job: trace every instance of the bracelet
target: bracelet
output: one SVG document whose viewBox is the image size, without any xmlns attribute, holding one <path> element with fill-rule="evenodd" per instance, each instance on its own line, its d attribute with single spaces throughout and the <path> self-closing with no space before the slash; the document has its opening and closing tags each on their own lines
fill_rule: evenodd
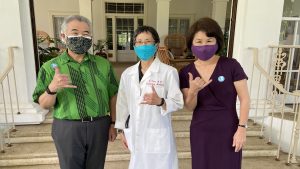
<svg viewBox="0 0 300 169">
<path fill-rule="evenodd" d="M 165 102 L 164 98 L 161 98 L 161 103 L 158 105 L 156 106 L 162 106 Z"/>
<path fill-rule="evenodd" d="M 110 124 L 115 124 L 115 121 L 111 121 Z"/>
<path fill-rule="evenodd" d="M 56 93 L 58 92 L 53 92 L 49 89 L 48 85 L 46 89 L 47 94 L 52 95 L 58 94 Z"/>
</svg>

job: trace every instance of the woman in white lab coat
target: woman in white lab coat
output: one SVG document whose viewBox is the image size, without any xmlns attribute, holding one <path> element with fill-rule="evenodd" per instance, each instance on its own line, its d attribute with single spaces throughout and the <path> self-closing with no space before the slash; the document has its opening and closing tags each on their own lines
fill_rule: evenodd
<svg viewBox="0 0 300 169">
<path fill-rule="evenodd" d="M 159 42 L 159 38 L 158 34 L 154 28 L 147 26 L 142 26 L 135 31 L 134 38 L 134 51 L 141 61 L 125 70 L 121 77 L 117 100 L 117 111 L 115 128 L 121 129 L 121 137 L 123 145 L 130 150 L 131 154 L 129 169 L 178 169 L 178 162 L 177 153 L 174 135 L 172 130 L 171 119 L 171 113 L 183 108 L 183 97 L 179 87 L 179 81 L 177 69 L 163 63 L 155 56 Z"/>
</svg>

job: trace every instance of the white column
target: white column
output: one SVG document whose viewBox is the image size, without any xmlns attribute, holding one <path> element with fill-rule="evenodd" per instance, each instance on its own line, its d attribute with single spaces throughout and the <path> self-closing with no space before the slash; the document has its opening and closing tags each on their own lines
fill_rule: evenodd
<svg viewBox="0 0 300 169">
<path fill-rule="evenodd" d="M 15 123 L 41 123 L 44 119 L 45 115 L 48 111 L 41 110 L 37 105 L 32 102 L 32 94 L 36 84 L 36 80 L 35 65 L 33 48 L 32 31 L 29 5 L 29 1 L 21 1 L 1 0 L 0 9 L 0 20 L 6 25 L 1 28 L 0 35 L 0 58 L 1 62 L 0 67 L 0 71 L 2 72 L 4 67 L 6 67 L 7 63 L 8 53 L 7 49 L 11 46 L 15 46 L 19 47 L 14 51 L 15 58 L 14 56 L 15 64 L 14 64 L 16 76 L 16 89 L 18 93 L 18 100 L 20 104 L 20 115 L 16 115 L 16 101 L 14 84 L 12 76 L 10 76 L 10 85 L 12 90 L 12 100 L 14 116 Z M 3 101 L 4 100 L 0 99 L 0 122 L 4 117 L 4 106 Z M 8 114 L 11 112 L 9 103 L 7 107 Z M 8 88 L 6 88 L 4 94 L 8 95 Z M 6 103 L 10 102 L 9 101 L 8 97 L 6 97 Z"/>
<path fill-rule="evenodd" d="M 93 33 L 93 29 L 92 14 L 92 0 L 79 0 L 79 13 L 80 15 L 85 17 L 89 19 L 90 20 L 92 25 L 91 24 L 91 28 L 90 28 Z M 93 48 L 92 46 L 89 50 L 89 53 L 93 53 Z"/>
<path fill-rule="evenodd" d="M 106 31 L 105 33 L 106 28 L 106 24 L 105 9 L 105 2 L 102 0 L 92 0 L 92 13 L 93 31 L 93 35 L 94 41 L 96 44 L 97 40 L 106 40 Z"/>
<path fill-rule="evenodd" d="M 225 25 L 226 14 L 227 8 L 227 4 L 229 0 L 212 0 L 213 5 L 212 12 L 212 18 L 217 21 L 221 28 L 224 33 Z"/>
<path fill-rule="evenodd" d="M 170 1 L 172 0 L 156 0 L 157 4 L 157 24 L 156 29 L 160 37 L 161 43 L 161 44 L 159 45 L 164 46 L 163 40 L 168 34 L 169 19 L 169 15 Z"/>
<path fill-rule="evenodd" d="M 79 11 L 80 15 L 84 16 L 90 20 L 91 22 L 92 20 L 92 0 L 79 0 Z"/>
</svg>

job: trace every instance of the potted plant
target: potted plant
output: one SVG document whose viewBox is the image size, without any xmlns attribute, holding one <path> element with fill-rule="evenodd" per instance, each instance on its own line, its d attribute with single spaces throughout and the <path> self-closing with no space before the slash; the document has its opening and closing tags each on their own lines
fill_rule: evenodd
<svg viewBox="0 0 300 169">
<path fill-rule="evenodd" d="M 48 36 L 46 37 L 40 36 L 37 37 L 38 47 L 38 53 L 40 65 L 41 65 L 49 60 L 50 60 L 55 57 L 59 55 L 62 51 L 61 49 L 57 47 L 58 45 L 62 44 L 61 40 L 56 38 L 51 38 Z"/>
<path fill-rule="evenodd" d="M 97 44 L 93 44 L 93 51 L 94 55 L 97 55 L 105 58 L 106 59 L 108 58 L 108 54 L 106 50 L 107 48 L 107 41 L 105 40 L 99 40 L 98 39 Z"/>
</svg>

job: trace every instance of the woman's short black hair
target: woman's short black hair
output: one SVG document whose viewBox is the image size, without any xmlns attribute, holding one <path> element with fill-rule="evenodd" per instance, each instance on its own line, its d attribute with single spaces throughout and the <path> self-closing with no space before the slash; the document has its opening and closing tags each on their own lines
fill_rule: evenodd
<svg viewBox="0 0 300 169">
<path fill-rule="evenodd" d="M 191 48 L 195 34 L 199 32 L 200 31 L 205 32 L 207 37 L 212 37 L 216 38 L 218 46 L 218 49 L 216 53 L 219 53 L 220 50 L 222 50 L 224 43 L 224 36 L 222 31 L 218 23 L 214 20 L 210 18 L 206 17 L 204 18 L 202 18 L 195 22 L 190 28 L 188 32 L 187 39 L 187 46 L 191 51 Z"/>
<path fill-rule="evenodd" d="M 157 32 L 153 27 L 149 26 L 142 26 L 138 28 L 135 30 L 135 32 L 133 38 L 133 44 L 135 44 L 136 38 L 140 33 L 147 32 L 151 33 L 153 38 L 155 42 L 155 44 L 159 43 L 160 41 L 160 40 L 159 36 Z"/>
</svg>

